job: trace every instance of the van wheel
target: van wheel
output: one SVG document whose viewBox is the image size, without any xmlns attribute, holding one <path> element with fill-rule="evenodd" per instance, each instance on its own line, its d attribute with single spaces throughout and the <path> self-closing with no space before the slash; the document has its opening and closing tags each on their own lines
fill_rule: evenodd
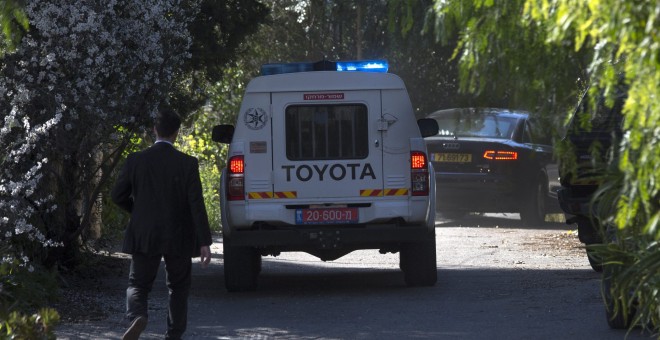
<svg viewBox="0 0 660 340">
<path fill-rule="evenodd" d="M 230 292 L 252 291 L 256 290 L 257 284 L 257 280 L 261 267 L 261 256 L 254 248 L 248 247 L 237 247 L 231 246 L 231 242 L 224 238 L 224 267 L 225 283 L 226 289 Z"/>
<path fill-rule="evenodd" d="M 533 190 L 523 196 L 523 200 L 521 204 L 520 216 L 522 221 L 525 225 L 539 225 L 545 222 L 545 216 L 546 210 L 545 206 L 547 194 L 547 188 L 542 179 L 544 177 L 540 176 L 533 186 Z"/>
<path fill-rule="evenodd" d="M 437 280 L 436 246 L 435 235 L 435 231 L 429 234 L 427 241 L 406 243 L 401 245 L 400 254 L 400 267 L 404 274 L 405 283 L 409 286 L 434 286 Z"/>
</svg>

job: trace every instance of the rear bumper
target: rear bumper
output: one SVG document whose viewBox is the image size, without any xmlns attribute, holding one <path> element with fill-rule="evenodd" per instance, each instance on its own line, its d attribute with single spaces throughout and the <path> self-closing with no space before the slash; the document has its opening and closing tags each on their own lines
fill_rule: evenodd
<svg viewBox="0 0 660 340">
<path fill-rule="evenodd" d="M 496 212 L 517 211 L 520 200 L 520 194 L 521 190 L 511 178 L 502 176 L 492 176 L 481 174 L 474 174 L 450 175 L 443 173 L 436 173 L 436 194 L 437 206 L 440 211 L 445 210 L 457 210 L 491 212 Z"/>
<path fill-rule="evenodd" d="M 256 224 L 266 224 L 281 227 L 281 229 L 309 229 L 307 225 L 296 225 L 296 209 L 290 206 L 300 206 L 304 203 L 308 205 L 313 204 L 324 204 L 324 201 L 313 202 L 315 201 L 282 200 L 268 200 L 228 201 L 222 202 L 223 234 L 229 235 L 241 230 L 249 230 Z M 383 226 L 390 221 L 398 219 L 409 225 L 425 225 L 429 212 L 429 202 L 431 198 L 427 196 L 407 197 L 402 199 L 390 198 L 379 198 L 372 201 L 365 207 L 359 207 L 359 218 L 358 225 L 366 225 Z M 343 199 L 343 204 L 365 204 L 360 200 L 356 199 L 352 201 Z M 431 223 L 426 230 L 431 230 L 435 226 Z"/>
<path fill-rule="evenodd" d="M 422 241 L 428 238 L 430 231 L 423 225 L 414 225 L 398 226 L 394 224 L 379 224 L 375 225 L 333 226 L 306 228 L 280 228 L 269 230 L 265 229 L 243 230 L 235 230 L 230 237 L 233 246 L 248 246 L 260 248 L 276 248 L 282 251 L 294 251 L 299 250 L 303 251 L 310 248 L 319 249 L 339 249 L 343 248 L 370 249 L 380 248 L 388 244 L 399 244 L 403 242 L 411 242 Z"/>
</svg>

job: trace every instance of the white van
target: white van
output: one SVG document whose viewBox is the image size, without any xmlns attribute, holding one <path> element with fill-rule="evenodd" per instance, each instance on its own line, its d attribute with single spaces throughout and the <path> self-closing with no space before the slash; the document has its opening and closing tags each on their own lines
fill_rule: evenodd
<svg viewBox="0 0 660 340">
<path fill-rule="evenodd" d="M 226 289 L 230 291 L 255 290 L 262 257 L 290 251 L 303 251 L 330 262 L 358 249 L 378 249 L 381 253 L 400 252 L 400 265 L 409 286 L 431 286 L 437 281 L 435 238 L 435 179 L 423 137 L 437 134 L 437 122 L 425 119 L 417 122 L 404 84 L 398 76 L 388 73 L 386 61 L 328 62 L 317 63 L 268 64 L 261 67 L 263 76 L 256 77 L 247 86 L 235 126 L 222 124 L 213 128 L 213 141 L 229 144 L 227 167 L 223 169 L 220 189 Z"/>
</svg>

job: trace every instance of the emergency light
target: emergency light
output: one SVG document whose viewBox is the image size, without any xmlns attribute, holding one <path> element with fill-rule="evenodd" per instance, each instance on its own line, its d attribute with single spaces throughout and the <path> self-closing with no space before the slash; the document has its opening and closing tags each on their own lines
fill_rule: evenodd
<svg viewBox="0 0 660 340">
<path fill-rule="evenodd" d="M 367 60 L 345 61 L 337 61 L 335 62 L 325 60 L 317 62 L 305 62 L 283 63 L 272 63 L 261 65 L 261 75 L 272 75 L 286 73 L 321 71 L 337 71 L 344 72 L 348 71 L 357 72 L 377 72 L 386 73 L 388 70 L 388 64 L 386 60 Z"/>
<path fill-rule="evenodd" d="M 350 71 L 373 72 L 387 72 L 388 68 L 387 61 L 381 60 L 366 60 L 364 61 L 346 61 L 342 62 L 340 61 L 336 62 L 336 71 Z"/>
</svg>

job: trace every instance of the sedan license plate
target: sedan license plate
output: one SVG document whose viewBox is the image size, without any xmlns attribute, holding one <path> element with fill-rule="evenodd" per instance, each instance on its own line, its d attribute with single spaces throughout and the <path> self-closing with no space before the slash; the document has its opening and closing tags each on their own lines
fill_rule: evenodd
<svg viewBox="0 0 660 340">
<path fill-rule="evenodd" d="M 359 220 L 359 208 L 320 208 L 318 209 L 296 209 L 296 224 L 327 224 L 350 223 L 357 223 Z"/>
<path fill-rule="evenodd" d="M 432 160 L 436 162 L 441 162 L 462 163 L 467 163 L 472 161 L 472 154 L 458 153 L 433 153 L 432 156 Z"/>
</svg>

